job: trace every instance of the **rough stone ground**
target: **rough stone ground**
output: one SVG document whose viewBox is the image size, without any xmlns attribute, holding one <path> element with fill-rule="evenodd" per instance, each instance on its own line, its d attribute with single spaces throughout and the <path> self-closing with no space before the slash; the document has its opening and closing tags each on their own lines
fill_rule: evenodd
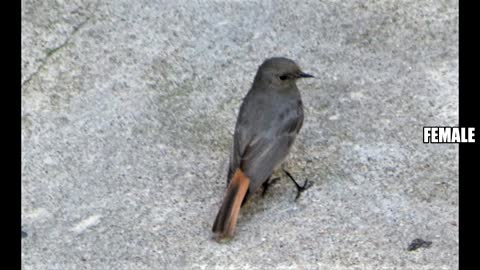
<svg viewBox="0 0 480 270">
<path fill-rule="evenodd" d="M 23 0 L 22 12 L 22 229 L 29 235 L 22 239 L 22 269 L 245 269 L 458 269 L 458 145 L 427 145 L 422 143 L 422 127 L 428 125 L 458 125 L 458 1 L 190 1 L 185 0 L 167 1 L 33 1 Z M 309 179 L 315 183 L 296 203 L 294 185 L 285 177 L 274 185 L 264 198 L 256 197 L 242 209 L 235 239 L 222 245 L 212 240 L 210 229 L 224 192 L 227 159 L 238 108 L 252 81 L 258 65 L 269 56 L 284 56 L 294 59 L 308 72 L 315 74 L 318 78 L 299 82 L 305 105 L 305 123 L 286 166 L 299 180 Z M 407 252 L 407 247 L 416 237 L 432 242 L 431 247 Z"/>
</svg>

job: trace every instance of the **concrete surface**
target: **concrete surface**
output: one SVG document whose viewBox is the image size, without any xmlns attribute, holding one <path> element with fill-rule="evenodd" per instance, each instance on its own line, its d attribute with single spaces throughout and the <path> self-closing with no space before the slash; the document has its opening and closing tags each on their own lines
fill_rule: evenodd
<svg viewBox="0 0 480 270">
<path fill-rule="evenodd" d="M 458 145 L 426 145 L 422 143 L 422 127 L 426 125 L 458 125 L 458 1 L 186 1 L 25 1 L 22 10 L 22 228 L 28 234 L 22 240 L 23 269 L 447 269 L 458 269 Z M 299 181 L 309 179 L 315 183 L 296 203 L 294 185 L 285 177 L 271 188 L 265 198 L 255 197 L 242 210 L 235 239 L 223 245 L 211 240 L 210 228 L 223 196 L 228 155 L 237 111 L 260 63 L 269 56 L 285 56 L 296 60 L 306 71 L 317 75 L 317 79 L 299 82 L 305 105 L 305 123 L 286 166 Z M 430 247 L 407 252 L 408 245 L 417 238 L 433 242 Z"/>
</svg>

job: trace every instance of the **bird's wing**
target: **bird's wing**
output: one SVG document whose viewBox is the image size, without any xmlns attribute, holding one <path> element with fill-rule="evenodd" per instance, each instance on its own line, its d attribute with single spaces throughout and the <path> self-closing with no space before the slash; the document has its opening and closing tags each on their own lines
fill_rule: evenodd
<svg viewBox="0 0 480 270">
<path fill-rule="evenodd" d="M 230 171 L 240 167 L 251 180 L 251 185 L 250 190 L 254 192 L 272 173 L 275 167 L 279 165 L 286 157 L 303 123 L 303 108 L 300 100 L 297 102 L 291 102 L 283 105 L 281 110 L 276 110 L 268 124 L 263 121 L 260 115 L 247 121 L 239 121 L 235 132 L 234 141 L 234 146 Z M 239 119 L 241 120 L 241 113 Z"/>
</svg>

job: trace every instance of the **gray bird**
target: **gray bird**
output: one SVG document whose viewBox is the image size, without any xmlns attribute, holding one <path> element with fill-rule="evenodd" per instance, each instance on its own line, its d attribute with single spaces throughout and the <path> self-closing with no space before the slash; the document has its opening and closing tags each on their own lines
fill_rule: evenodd
<svg viewBox="0 0 480 270">
<path fill-rule="evenodd" d="M 227 188 L 223 202 L 217 215 L 212 230 L 218 238 L 233 237 L 240 208 L 247 199 L 263 185 L 265 192 L 274 170 L 280 166 L 285 159 L 303 123 L 304 115 L 302 102 L 300 93 L 296 85 L 296 80 L 300 78 L 308 78 L 313 76 L 303 72 L 295 62 L 286 58 L 276 57 L 265 60 L 258 69 L 252 86 L 244 99 L 239 111 L 234 134 L 234 139 L 227 179 Z M 297 198 L 305 188 L 306 184 L 302 187 L 296 183 L 291 174 L 285 171 L 287 175 L 296 185 L 298 190 Z"/>
</svg>

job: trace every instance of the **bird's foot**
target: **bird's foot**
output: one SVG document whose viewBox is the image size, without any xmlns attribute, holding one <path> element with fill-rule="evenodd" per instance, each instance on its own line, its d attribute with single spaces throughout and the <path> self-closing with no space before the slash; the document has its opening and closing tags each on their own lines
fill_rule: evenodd
<svg viewBox="0 0 480 270">
<path fill-rule="evenodd" d="M 285 174 L 293 181 L 297 189 L 297 194 L 295 198 L 295 201 L 297 201 L 301 194 L 303 192 L 309 188 L 314 184 L 312 183 L 310 183 L 307 178 L 302 186 L 300 186 L 289 172 L 284 169 Z"/>
<path fill-rule="evenodd" d="M 265 196 L 266 192 L 270 185 L 272 185 L 272 184 L 280 179 L 281 178 L 277 177 L 273 179 L 270 179 L 270 178 L 261 185 L 263 186 L 262 197 L 264 197 Z"/>
</svg>

